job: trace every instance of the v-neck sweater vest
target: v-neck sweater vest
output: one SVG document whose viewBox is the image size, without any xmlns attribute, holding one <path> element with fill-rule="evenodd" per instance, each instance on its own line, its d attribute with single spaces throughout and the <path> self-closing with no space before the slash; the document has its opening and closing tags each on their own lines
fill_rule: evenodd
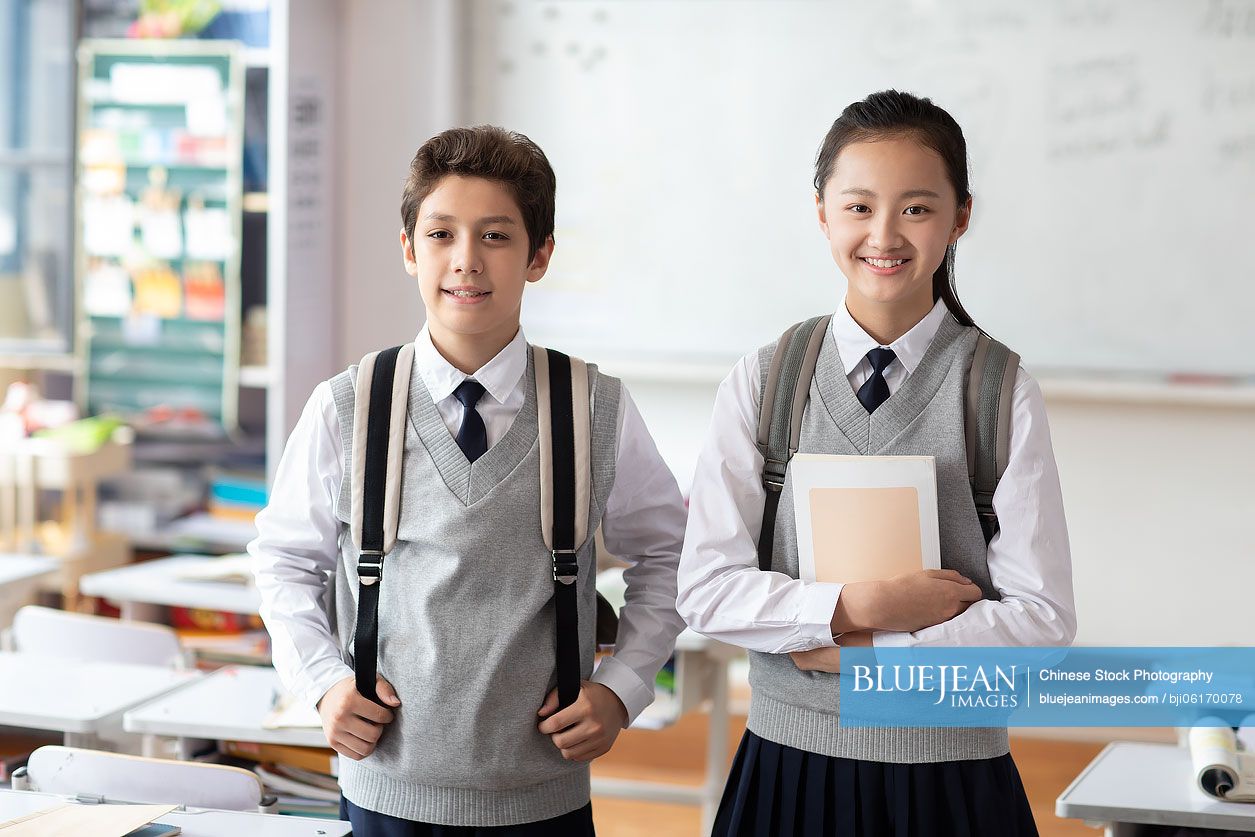
<svg viewBox="0 0 1255 837">
<path fill-rule="evenodd" d="M 589 766 L 564 760 L 551 739 L 537 730 L 539 706 L 556 683 L 554 589 L 550 556 L 542 537 L 539 502 L 540 461 L 534 371 L 529 351 L 524 404 L 506 434 L 474 463 L 469 463 L 445 425 L 415 365 L 410 385 L 397 544 L 384 560 L 379 603 L 378 672 L 394 686 L 401 703 L 373 753 L 361 761 L 339 759 L 343 794 L 359 807 L 408 820 L 447 825 L 498 826 L 540 821 L 580 808 L 589 801 Z M 587 542 L 579 549 L 578 608 L 582 679 L 593 669 L 596 560 L 592 534 L 598 527 L 615 476 L 620 382 L 589 367 L 592 414 L 592 485 Z M 350 487 L 346 477 L 339 496 L 340 555 L 335 578 L 334 618 L 345 660 L 351 664 L 358 589 L 357 552 L 349 535 Z M 344 474 L 351 474 L 354 366 L 331 381 L 344 449 Z"/>
<path fill-rule="evenodd" d="M 798 452 L 850 455 L 927 455 L 935 457 L 942 567 L 960 572 L 979 586 L 986 599 L 999 599 L 989 577 L 986 548 L 968 482 L 964 429 L 964 395 L 978 332 L 946 316 L 916 369 L 874 413 L 868 414 L 849 384 L 831 329 L 824 337 L 802 422 Z M 980 728 L 860 728 L 839 726 L 840 679 L 836 674 L 800 671 L 788 655 L 750 652 L 751 705 L 747 726 L 757 735 L 777 743 L 829 756 L 882 762 L 913 763 L 992 758 L 1009 752 L 1006 729 Z M 799 577 L 792 480 L 786 479 L 776 518 L 772 570 Z M 775 343 L 759 351 L 761 385 L 765 383 Z"/>
</svg>

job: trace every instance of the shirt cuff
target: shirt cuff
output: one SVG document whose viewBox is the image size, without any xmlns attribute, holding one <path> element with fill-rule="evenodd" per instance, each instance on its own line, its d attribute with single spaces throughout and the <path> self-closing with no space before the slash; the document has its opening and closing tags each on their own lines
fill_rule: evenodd
<svg viewBox="0 0 1255 837">
<path fill-rule="evenodd" d="M 318 703 L 333 686 L 347 678 L 355 676 L 355 672 L 351 667 L 339 660 L 335 660 L 308 680 L 308 686 L 303 693 L 295 696 L 304 704 L 316 708 Z"/>
<path fill-rule="evenodd" d="M 821 647 L 832 647 L 836 645 L 833 639 L 831 625 L 837 603 L 844 584 L 838 583 L 815 582 L 807 585 L 799 619 L 798 630 L 799 638 L 810 643 L 806 650 Z"/>
<path fill-rule="evenodd" d="M 605 686 L 615 693 L 625 707 L 628 716 L 627 725 L 631 725 L 644 709 L 654 701 L 654 690 L 651 684 L 646 684 L 635 670 L 612 655 L 602 657 L 590 680 Z"/>
<path fill-rule="evenodd" d="M 872 634 L 872 643 L 873 647 L 909 647 L 913 645 L 913 637 L 910 632 L 894 631 L 874 631 Z"/>
</svg>

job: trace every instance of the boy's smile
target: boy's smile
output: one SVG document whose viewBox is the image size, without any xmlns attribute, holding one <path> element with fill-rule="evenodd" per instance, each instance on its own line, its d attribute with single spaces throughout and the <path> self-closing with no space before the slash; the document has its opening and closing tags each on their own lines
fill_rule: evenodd
<svg viewBox="0 0 1255 837">
<path fill-rule="evenodd" d="M 406 271 L 417 278 L 426 311 L 429 332 L 437 349 L 457 367 L 470 375 L 504 348 L 518 331 L 523 290 L 528 282 L 538 281 L 545 274 L 554 245 L 551 237 L 529 261 L 529 237 L 518 205 L 507 186 L 484 178 L 447 174 L 428 194 L 419 205 L 412 240 L 402 231 L 401 240 Z"/>
</svg>

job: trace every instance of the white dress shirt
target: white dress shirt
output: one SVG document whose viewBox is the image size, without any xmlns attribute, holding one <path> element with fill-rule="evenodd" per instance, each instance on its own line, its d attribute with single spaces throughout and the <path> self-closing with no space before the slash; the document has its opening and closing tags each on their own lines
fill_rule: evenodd
<svg viewBox="0 0 1255 837">
<path fill-rule="evenodd" d="M 766 495 L 760 478 L 764 460 L 756 445 L 760 383 L 758 352 L 747 354 L 719 386 L 708 437 L 697 463 L 690 496 L 689 523 L 678 574 L 678 610 L 694 631 L 760 652 L 783 653 L 833 645 L 830 624 L 843 585 L 799 580 L 758 569 L 757 543 Z M 914 632 L 874 632 L 873 643 L 878 646 L 1001 646 L 1069 644 L 1076 631 L 1070 553 L 1061 492 L 1041 391 L 1021 366 L 1013 390 L 1009 461 L 992 500 L 1001 529 L 988 546 L 988 574 L 1002 601 L 980 600 L 952 620 Z M 897 356 L 883 372 L 891 394 L 915 371 L 948 311 L 939 300 L 929 314 L 890 346 Z M 873 372 L 865 354 L 880 345 L 859 326 L 841 301 L 830 323 L 851 388 L 856 392 Z"/>
<path fill-rule="evenodd" d="M 267 506 L 257 517 L 258 536 L 249 546 L 262 603 L 261 613 L 271 635 L 274 664 L 288 689 L 313 706 L 335 684 L 352 674 L 330 629 L 324 600 L 346 530 L 334 514 L 344 466 L 338 417 L 328 381 L 315 388 L 285 448 Z M 674 609 L 676 568 L 685 526 L 685 509 L 676 481 L 661 458 L 635 404 L 624 387 L 620 395 L 616 475 L 601 522 L 607 550 L 631 564 L 624 572 L 627 588 L 615 653 L 602 659 L 591 679 L 615 691 L 632 721 L 652 701 L 654 676 L 672 652 L 675 638 L 685 625 Z M 415 339 L 415 364 L 451 435 L 456 435 L 464 410 L 452 393 L 469 376 L 484 386 L 486 393 L 477 404 L 491 447 L 505 434 L 524 403 L 528 346 L 522 333 L 471 377 L 454 368 L 436 349 L 425 326 Z"/>
</svg>

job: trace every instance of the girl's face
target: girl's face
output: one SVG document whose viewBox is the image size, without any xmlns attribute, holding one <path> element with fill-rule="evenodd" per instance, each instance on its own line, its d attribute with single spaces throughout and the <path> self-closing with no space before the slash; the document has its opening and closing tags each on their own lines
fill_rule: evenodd
<svg viewBox="0 0 1255 837">
<path fill-rule="evenodd" d="M 837 265 L 848 281 L 847 306 L 853 312 L 911 313 L 921 319 L 933 307 L 932 276 L 945 257 L 946 248 L 966 232 L 970 220 L 971 198 L 959 207 L 955 190 L 949 181 L 941 156 L 909 137 L 851 143 L 840 152 L 822 194 L 816 197 L 819 223 Z"/>
</svg>

